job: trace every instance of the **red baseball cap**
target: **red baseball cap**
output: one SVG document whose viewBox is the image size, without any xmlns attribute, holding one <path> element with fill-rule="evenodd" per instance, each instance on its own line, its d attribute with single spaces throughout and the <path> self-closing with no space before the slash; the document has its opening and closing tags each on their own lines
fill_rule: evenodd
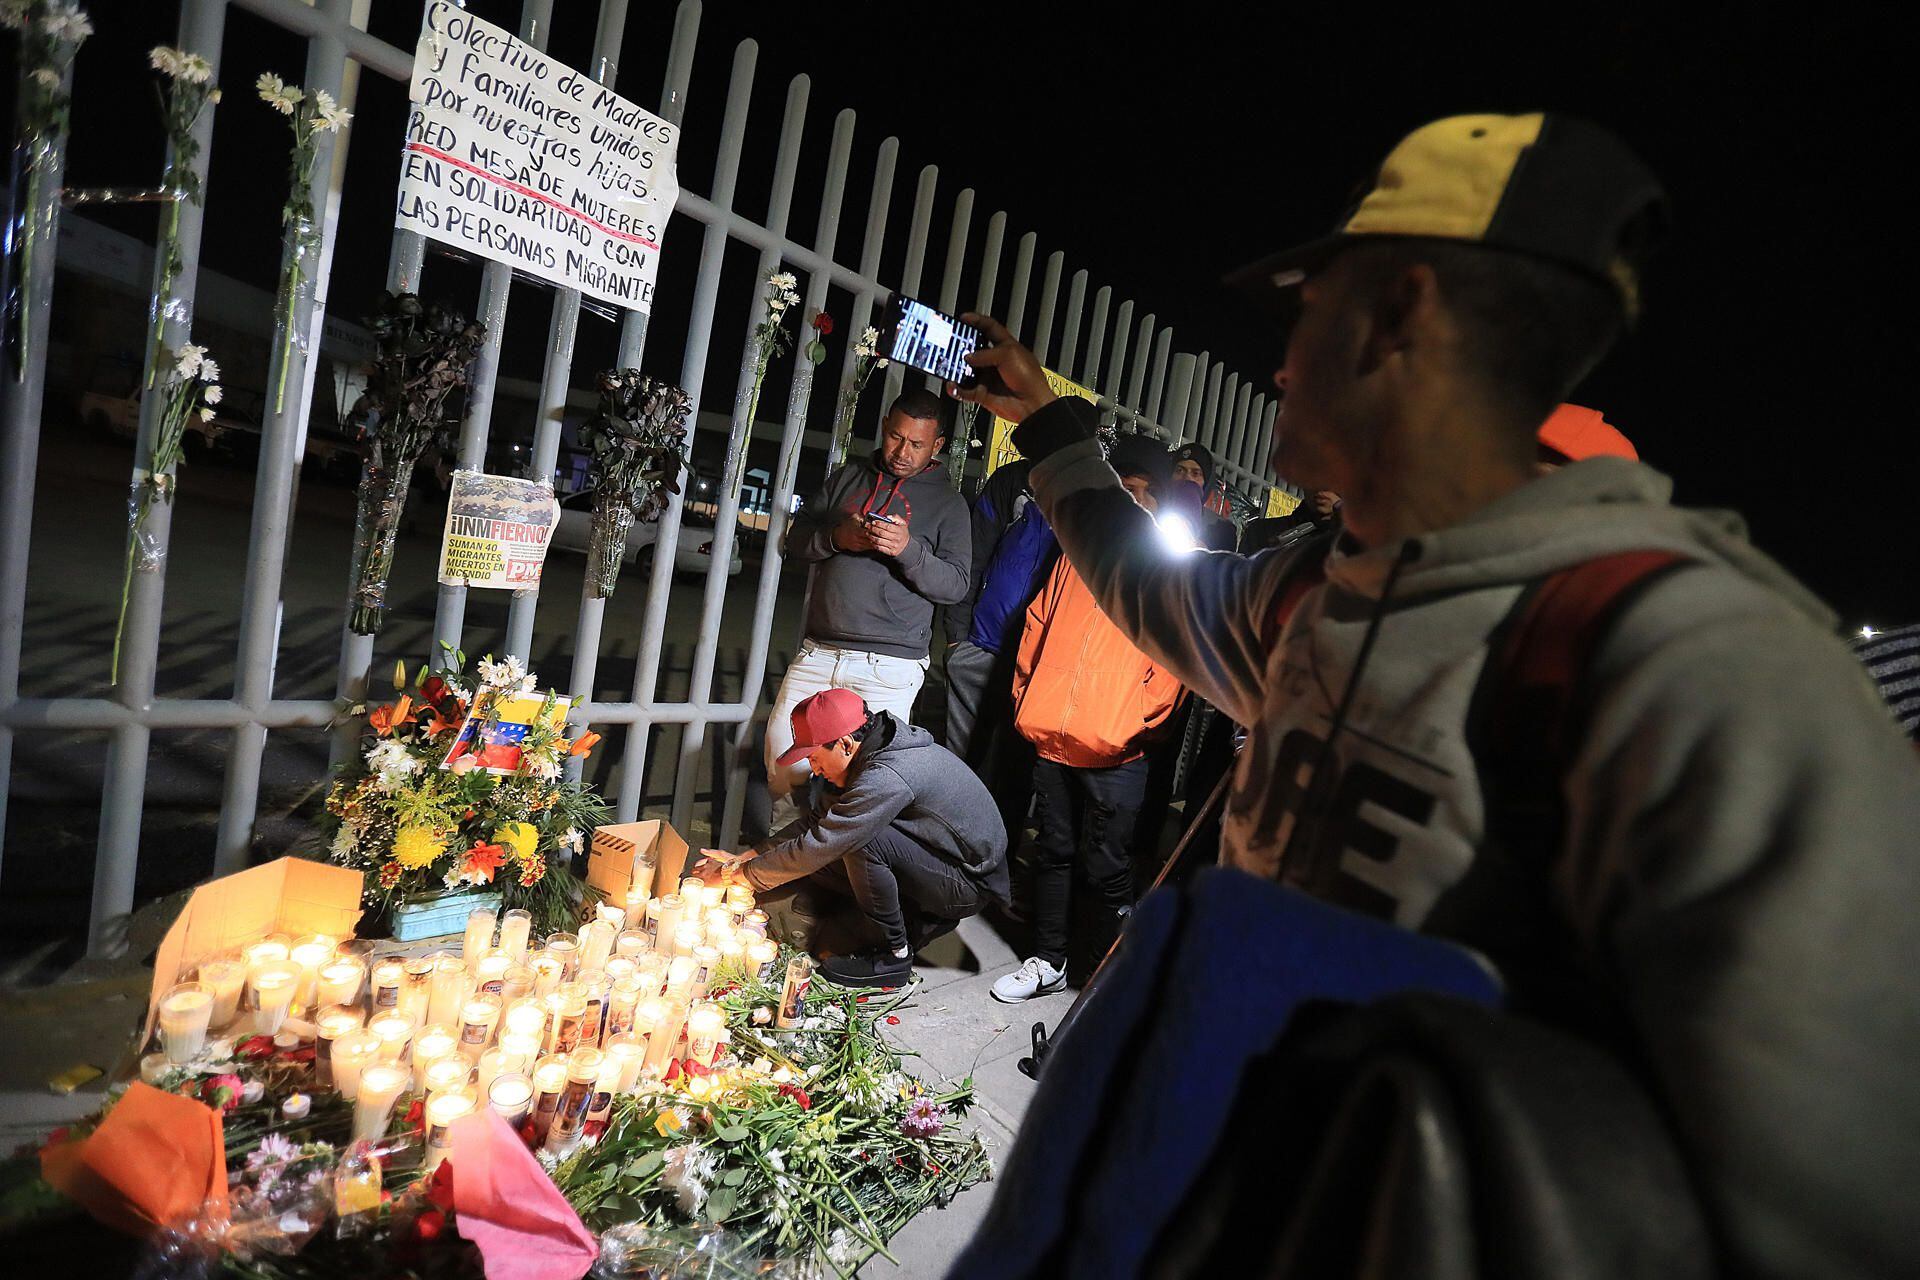
<svg viewBox="0 0 1920 1280">
<path fill-rule="evenodd" d="M 1631 441 L 1603 419 L 1602 411 L 1564 402 L 1554 410 L 1537 431 L 1538 443 L 1573 461 L 1600 456 L 1614 456 L 1637 461 L 1639 456 Z"/>
<path fill-rule="evenodd" d="M 777 757 L 777 764 L 783 767 L 790 766 L 805 758 L 812 749 L 837 740 L 860 728 L 868 720 L 868 709 L 859 694 L 847 689 L 829 688 L 806 698 L 794 707 L 791 718 L 794 746 Z"/>
</svg>

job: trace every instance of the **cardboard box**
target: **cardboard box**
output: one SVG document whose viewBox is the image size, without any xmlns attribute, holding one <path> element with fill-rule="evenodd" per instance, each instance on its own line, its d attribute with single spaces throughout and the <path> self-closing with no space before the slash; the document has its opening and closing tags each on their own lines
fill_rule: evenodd
<svg viewBox="0 0 1920 1280">
<path fill-rule="evenodd" d="M 295 857 L 284 858 L 215 880 L 196 888 L 158 949 L 142 1043 L 152 1036 L 158 1003 L 165 993 L 204 959 L 281 932 L 295 938 L 318 933 L 344 939 L 352 936 L 362 911 L 362 872 Z"/>
<path fill-rule="evenodd" d="M 633 881 L 635 864 L 650 853 L 656 858 L 654 895 L 675 892 L 689 860 L 689 843 L 664 819 L 596 827 L 592 839 L 587 879 L 589 885 L 603 892 L 611 904 L 624 906 Z"/>
</svg>

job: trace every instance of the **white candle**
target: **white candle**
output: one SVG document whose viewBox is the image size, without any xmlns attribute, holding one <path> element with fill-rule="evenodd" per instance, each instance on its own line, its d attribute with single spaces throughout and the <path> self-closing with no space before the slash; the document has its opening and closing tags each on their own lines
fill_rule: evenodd
<svg viewBox="0 0 1920 1280">
<path fill-rule="evenodd" d="M 642 986 L 642 998 L 662 994 L 671 958 L 654 951 L 642 957 L 636 963 L 636 976 L 640 979 Z"/>
<path fill-rule="evenodd" d="M 754 893 L 749 885 L 737 882 L 727 887 L 726 894 L 726 903 L 731 914 L 737 917 L 743 916 L 754 908 Z"/>
<path fill-rule="evenodd" d="M 742 919 L 741 928 L 765 938 L 769 931 L 769 918 L 764 911 L 756 909 L 748 912 Z"/>
<path fill-rule="evenodd" d="M 749 939 L 736 932 L 732 932 L 717 944 L 722 966 L 734 973 L 745 973 L 747 965 L 746 953 Z"/>
<path fill-rule="evenodd" d="M 668 1003 L 658 996 L 644 999 L 636 1006 L 632 1027 L 628 1034 L 634 1042 L 645 1046 L 650 1061 L 652 1042 L 655 1034 L 667 1017 Z"/>
<path fill-rule="evenodd" d="M 689 922 L 680 925 L 675 931 L 673 937 L 672 954 L 675 958 L 692 955 L 693 951 L 704 941 L 704 935 L 701 926 L 695 923 Z"/>
<path fill-rule="evenodd" d="M 243 959 L 249 970 L 259 966 L 287 960 L 289 953 L 289 946 L 286 941 L 279 939 L 267 939 L 250 945 L 243 949 Z"/>
<path fill-rule="evenodd" d="M 514 1064 L 512 1069 L 529 1072 L 541 1055 L 544 1040 L 538 1035 L 508 1033 L 501 1036 L 499 1044 L 500 1051 L 508 1055 Z"/>
<path fill-rule="evenodd" d="M 734 918 L 724 905 L 706 909 L 703 915 L 703 924 L 707 942 L 713 942 L 724 936 L 730 935 L 734 927 Z"/>
<path fill-rule="evenodd" d="M 431 984 L 431 995 L 425 1020 L 432 1024 L 451 1024 L 459 1017 L 460 1007 L 471 991 L 466 963 L 457 957 L 443 955 L 436 959 Z"/>
<path fill-rule="evenodd" d="M 335 1038 L 332 1044 L 330 1059 L 334 1087 L 344 1097 L 356 1097 L 363 1068 L 376 1061 L 382 1043 L 379 1037 L 369 1030 L 361 1029 L 344 1033 Z"/>
<path fill-rule="evenodd" d="M 424 1073 L 420 1087 L 429 1100 L 448 1092 L 462 1090 L 472 1081 L 474 1073 L 473 1065 L 465 1055 L 455 1052 L 434 1060 Z"/>
<path fill-rule="evenodd" d="M 459 1044 L 458 1035 L 451 1027 L 439 1024 L 432 1024 L 418 1030 L 413 1039 L 413 1060 L 416 1084 L 424 1083 L 424 1072 L 432 1063 L 455 1052 Z"/>
<path fill-rule="evenodd" d="M 650 1031 L 645 1065 L 648 1070 L 658 1073 L 664 1073 L 676 1047 L 687 1013 L 687 1004 L 675 1001 L 667 1004 L 664 1015 Z"/>
<path fill-rule="evenodd" d="M 389 1011 L 398 1009 L 400 1001 L 400 992 L 405 982 L 405 970 L 398 960 L 385 960 L 374 964 L 371 973 L 372 1008 L 376 1011 Z"/>
<path fill-rule="evenodd" d="M 610 983 L 616 983 L 622 980 L 634 977 L 638 971 L 638 966 L 632 959 L 616 955 L 609 960 L 605 968 L 605 975 Z"/>
<path fill-rule="evenodd" d="M 626 927 L 627 914 L 624 908 L 613 903 L 603 901 L 596 906 L 596 919 L 610 924 L 617 933 Z"/>
<path fill-rule="evenodd" d="M 525 964 L 514 964 L 507 969 L 501 983 L 499 994 L 506 1000 L 511 1001 L 534 994 L 536 978 L 534 970 Z"/>
<path fill-rule="evenodd" d="M 693 957 L 698 965 L 694 982 L 694 990 L 699 996 L 704 997 L 714 978 L 715 971 L 720 963 L 721 953 L 717 946 L 703 945 L 694 949 Z"/>
<path fill-rule="evenodd" d="M 589 1107 L 594 1086 L 604 1059 L 603 1052 L 593 1048 L 582 1048 L 571 1054 L 567 1061 L 567 1083 L 557 1105 L 554 1121 L 547 1140 L 548 1148 L 557 1151 L 564 1149 L 579 1133 Z"/>
<path fill-rule="evenodd" d="M 140 1061 L 140 1074 L 142 1082 L 150 1085 L 158 1085 L 161 1079 L 173 1066 L 164 1052 L 155 1052 L 142 1057 Z"/>
<path fill-rule="evenodd" d="M 629 928 L 618 934 L 616 938 L 615 951 L 617 956 L 637 959 L 652 949 L 652 941 L 643 929 Z"/>
<path fill-rule="evenodd" d="M 312 935 L 301 940 L 289 951 L 289 960 L 300 967 L 300 979 L 294 1002 L 303 1007 L 312 1007 L 316 1001 L 319 970 L 334 959 L 337 940 L 324 935 Z"/>
<path fill-rule="evenodd" d="M 681 895 L 671 894 L 649 903 L 647 917 L 647 931 L 652 934 L 654 949 L 671 952 L 676 931 L 683 919 L 684 901 Z"/>
<path fill-rule="evenodd" d="M 667 973 L 665 993 L 668 999 L 689 1002 L 698 969 L 698 963 L 691 955 L 676 957 L 671 961 Z"/>
<path fill-rule="evenodd" d="M 296 1092 L 287 1096 L 283 1101 L 281 1107 L 282 1116 L 285 1120 L 294 1121 L 305 1119 L 311 1111 L 311 1099 L 308 1095 Z"/>
<path fill-rule="evenodd" d="M 334 1007 L 322 1011 L 315 1022 L 315 1069 L 317 1081 L 323 1087 L 333 1085 L 332 1052 L 339 1038 L 362 1027 L 361 1016 L 357 1009 Z"/>
<path fill-rule="evenodd" d="M 431 995 L 431 986 L 436 962 L 441 952 L 432 956 L 406 958 L 401 962 L 404 976 L 399 1006 L 416 1024 L 430 1020 L 427 1016 Z"/>
<path fill-rule="evenodd" d="M 630 1093 L 636 1087 L 645 1059 L 645 1045 L 626 1037 L 607 1045 L 605 1051 L 609 1061 L 618 1064 L 619 1074 L 614 1086 L 615 1093 Z"/>
<path fill-rule="evenodd" d="M 369 1021 L 367 1029 L 379 1039 L 379 1058 L 386 1062 L 400 1062 L 405 1060 L 406 1053 L 413 1034 L 414 1024 L 404 1013 L 394 1011 L 378 1015 Z"/>
<path fill-rule="evenodd" d="M 236 1019 L 248 967 L 242 962 L 230 959 L 215 959 L 201 962 L 197 972 L 198 981 L 207 989 L 213 1000 L 210 1026 L 223 1028 L 232 1025 Z"/>
<path fill-rule="evenodd" d="M 724 906 L 726 892 L 725 887 L 719 884 L 703 884 L 699 890 L 700 909 L 704 911 Z"/>
<path fill-rule="evenodd" d="M 562 963 L 561 982 L 571 981 L 580 970 L 580 944 L 578 936 L 572 933 L 554 933 L 545 940 L 545 949 L 547 953 L 560 959 Z"/>
<path fill-rule="evenodd" d="M 375 1141 L 384 1134 L 396 1100 L 407 1084 L 408 1074 L 405 1068 L 391 1063 L 372 1063 L 361 1071 L 357 1085 L 353 1140 L 358 1141 Z"/>
<path fill-rule="evenodd" d="M 530 913 L 523 909 L 508 910 L 500 920 L 500 936 L 497 950 L 507 955 L 516 962 L 523 961 L 527 953 L 532 921 Z"/>
<path fill-rule="evenodd" d="M 642 984 L 636 976 L 625 976 L 611 983 L 608 994 L 604 1036 L 610 1041 L 629 1032 L 632 1026 L 634 1012 L 642 993 Z"/>
<path fill-rule="evenodd" d="M 773 968 L 778 958 L 778 945 L 770 940 L 761 938 L 749 943 L 747 950 L 747 956 L 751 967 L 750 971 L 761 983 L 769 983 L 773 976 Z"/>
<path fill-rule="evenodd" d="M 547 1022 L 547 1011 L 542 1001 L 530 998 L 525 998 L 510 1003 L 503 1014 L 501 1025 L 502 1033 L 535 1036 L 544 1035 Z"/>
<path fill-rule="evenodd" d="M 678 886 L 678 894 L 685 901 L 690 904 L 696 900 L 705 888 L 705 882 L 697 876 L 688 876 L 681 879 Z"/>
<path fill-rule="evenodd" d="M 495 911 L 487 908 L 476 908 L 470 912 L 466 924 L 463 939 L 462 956 L 469 965 L 475 965 L 480 960 L 488 956 L 492 949 L 496 923 Z"/>
<path fill-rule="evenodd" d="M 652 897 L 657 870 L 657 859 L 650 850 L 636 852 L 632 861 L 629 894 L 630 903 L 636 897 L 643 903 Z"/>
<path fill-rule="evenodd" d="M 704 1066 L 711 1067 L 718 1048 L 718 1039 L 724 1028 L 724 1013 L 718 1005 L 707 1003 L 694 1005 L 687 1018 L 688 1057 Z"/>
<path fill-rule="evenodd" d="M 284 1022 L 300 981 L 301 972 L 297 965 L 283 961 L 269 963 L 250 971 L 249 984 L 255 1009 L 255 1030 L 270 1035 L 278 1032 Z"/>
<path fill-rule="evenodd" d="M 533 994 L 543 998 L 553 993 L 563 979 L 565 968 L 565 961 L 562 957 L 543 950 L 534 956 L 531 962 L 534 978 Z"/>
<path fill-rule="evenodd" d="M 344 958 L 335 960 L 321 967 L 318 974 L 316 1002 L 323 1007 L 339 1007 L 357 1004 L 366 969 L 358 959 Z"/>
<path fill-rule="evenodd" d="M 580 966 L 582 971 L 603 970 L 612 953 L 615 940 L 618 932 L 614 925 L 604 920 L 595 919 L 584 926 L 581 932 L 581 953 Z"/>
<path fill-rule="evenodd" d="M 512 1054 L 503 1049 L 495 1048 L 486 1051 L 480 1058 L 475 1071 L 475 1087 L 480 1096 L 487 1096 L 493 1081 L 501 1075 L 513 1073 L 520 1068 Z"/>
<path fill-rule="evenodd" d="M 490 1083 L 487 1092 L 490 1108 L 507 1120 L 509 1126 L 517 1131 L 527 1122 L 532 1110 L 534 1087 L 531 1078 L 522 1072 L 501 1074 Z"/>
<path fill-rule="evenodd" d="M 478 992 L 505 997 L 505 982 L 507 974 L 515 965 L 511 957 L 497 952 L 483 957 L 470 966 L 474 975 L 474 985 Z"/>
<path fill-rule="evenodd" d="M 587 994 L 578 983 L 568 983 L 546 999 L 550 1017 L 550 1034 L 549 1047 L 551 1052 L 564 1055 L 573 1052 L 580 1044 L 587 1002 Z"/>
<path fill-rule="evenodd" d="M 423 1171 L 432 1171 L 444 1160 L 450 1147 L 450 1127 L 457 1119 L 474 1111 L 477 1101 L 473 1094 L 464 1092 L 449 1092 L 429 1097 L 423 1110 L 426 1127 L 426 1151 L 422 1166 Z"/>
<path fill-rule="evenodd" d="M 161 1000 L 158 1011 L 158 1020 L 163 1048 L 170 1062 L 185 1063 L 199 1053 L 205 1043 L 214 1005 L 214 998 L 200 983 L 185 983 L 174 986 Z"/>
<path fill-rule="evenodd" d="M 470 1053 L 477 1055 L 492 1043 L 502 1012 L 502 1002 L 498 995 L 479 994 L 469 999 L 462 1005 L 460 1043 Z"/>
</svg>

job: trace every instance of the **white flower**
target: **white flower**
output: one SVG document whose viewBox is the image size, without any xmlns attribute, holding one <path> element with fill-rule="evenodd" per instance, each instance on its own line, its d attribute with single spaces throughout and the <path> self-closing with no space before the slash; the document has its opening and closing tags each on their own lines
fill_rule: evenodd
<svg viewBox="0 0 1920 1280">
<path fill-rule="evenodd" d="M 784 1173 L 786 1169 L 782 1152 L 777 1149 L 772 1149 L 765 1154 L 768 1165 L 777 1172 Z"/>
<path fill-rule="evenodd" d="M 215 410 L 210 407 L 202 407 L 199 412 L 202 420 L 210 422 L 216 417 Z"/>
<path fill-rule="evenodd" d="M 357 848 L 357 837 L 350 825 L 343 824 L 333 840 L 330 851 L 336 861 L 346 863 Z"/>
<path fill-rule="evenodd" d="M 524 772 L 528 776 L 544 780 L 557 779 L 561 773 L 560 765 L 551 758 L 544 756 L 527 756 L 523 762 Z"/>
<path fill-rule="evenodd" d="M 171 77 L 176 77 L 180 74 L 183 63 L 183 56 L 180 51 L 168 46 L 155 46 L 149 53 L 150 67 Z"/>
<path fill-rule="evenodd" d="M 518 656 L 508 655 L 505 659 L 497 661 L 482 658 L 477 667 L 482 691 L 520 692 L 522 686 L 530 683 L 531 678 Z"/>
<path fill-rule="evenodd" d="M 304 97 L 304 91 L 297 86 L 289 86 L 278 76 L 271 73 L 262 73 L 256 82 L 256 89 L 261 99 L 281 113 L 291 116 Z"/>
<path fill-rule="evenodd" d="M 222 91 L 216 87 L 209 94 L 208 101 L 213 104 L 218 105 L 222 99 Z"/>
<path fill-rule="evenodd" d="M 314 127 L 319 131 L 336 132 L 352 119 L 352 114 L 341 109 L 332 96 L 326 90 L 314 90 L 310 96 L 315 105 L 315 116 Z"/>
<path fill-rule="evenodd" d="M 365 757 L 369 770 L 378 775 L 376 784 L 383 793 L 392 794 L 404 787 L 407 778 L 421 771 L 422 763 L 399 742 L 389 740 L 379 742 L 367 752 Z"/>
<path fill-rule="evenodd" d="M 49 90 L 57 89 L 60 84 L 60 77 L 58 73 L 46 68 L 35 69 L 32 75 L 36 83 Z"/>
<path fill-rule="evenodd" d="M 887 367 L 889 363 L 888 359 L 877 359 L 873 367 L 876 369 L 883 369 Z"/>
<path fill-rule="evenodd" d="M 205 357 L 206 347 L 187 343 L 179 351 L 176 357 L 176 369 L 181 378 L 191 378 L 197 375 Z"/>
<path fill-rule="evenodd" d="M 583 846 L 584 841 L 582 833 L 576 828 L 568 828 L 559 838 L 558 843 L 564 848 L 577 854 Z"/>
<path fill-rule="evenodd" d="M 768 279 L 768 284 L 781 293 L 790 293 L 797 287 L 797 278 L 791 273 L 782 272 L 771 275 Z"/>
<path fill-rule="evenodd" d="M 23 29 L 27 22 L 27 12 L 29 0 L 0 0 L 0 24 L 15 29 Z"/>
<path fill-rule="evenodd" d="M 835 1228 L 829 1240 L 827 1253 L 830 1263 L 844 1272 L 859 1256 L 862 1247 L 854 1236 L 844 1228 Z"/>
<path fill-rule="evenodd" d="M 717 1165 L 717 1157 L 694 1144 L 685 1144 L 666 1151 L 662 1177 L 663 1184 L 675 1193 L 682 1213 L 696 1215 L 704 1203 L 708 1192 L 706 1182 Z"/>
<path fill-rule="evenodd" d="M 76 6 L 51 6 L 41 25 L 48 37 L 56 41 L 77 44 L 94 34 L 94 29 L 89 18 Z"/>
<path fill-rule="evenodd" d="M 219 381 L 220 375 L 219 366 L 215 360 L 203 357 L 199 365 L 198 376 L 200 380 L 211 383 Z"/>
<path fill-rule="evenodd" d="M 190 83 L 201 84 L 208 82 L 212 76 L 212 67 L 207 59 L 196 53 L 186 53 L 182 59 L 178 76 Z"/>
<path fill-rule="evenodd" d="M 772 1021 L 772 1012 L 770 1008 L 762 1006 L 754 1009 L 751 1016 L 752 1023 L 757 1026 L 764 1026 Z"/>
<path fill-rule="evenodd" d="M 206 387 L 202 393 L 203 402 L 210 405 L 218 405 L 223 398 L 223 388 L 217 384 L 213 384 Z"/>
</svg>

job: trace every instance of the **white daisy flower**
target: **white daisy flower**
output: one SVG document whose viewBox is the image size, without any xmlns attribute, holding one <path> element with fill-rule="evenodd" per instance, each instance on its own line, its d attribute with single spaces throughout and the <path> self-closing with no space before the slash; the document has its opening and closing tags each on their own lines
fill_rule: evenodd
<svg viewBox="0 0 1920 1280">
<path fill-rule="evenodd" d="M 52 90 L 57 89 L 60 84 L 60 77 L 58 73 L 46 68 L 35 69 L 32 74 L 34 81 L 45 89 Z"/>
<path fill-rule="evenodd" d="M 52 40 L 77 44 L 94 34 L 94 29 L 89 18 L 77 6 L 51 7 L 41 26 Z"/>
<path fill-rule="evenodd" d="M 305 93 L 296 86 L 289 86 L 277 75 L 263 72 L 256 81 L 256 89 L 261 99 L 283 114 L 292 115 L 296 106 L 302 101 Z"/>
<path fill-rule="evenodd" d="M 0 24 L 15 29 L 23 29 L 27 21 L 28 0 L 0 0 Z"/>
<path fill-rule="evenodd" d="M 215 360 L 203 357 L 199 365 L 198 376 L 200 380 L 211 383 L 219 381 L 220 375 L 219 366 Z"/>
<path fill-rule="evenodd" d="M 177 75 L 190 83 L 201 84 L 208 82 L 212 76 L 212 67 L 207 59 L 196 53 L 187 53 L 182 58 Z"/>
<path fill-rule="evenodd" d="M 797 284 L 797 278 L 791 273 L 782 272 L 771 275 L 768 279 L 768 283 L 775 289 L 783 293 L 793 292 Z"/>
<path fill-rule="evenodd" d="M 195 344 L 184 344 L 176 355 L 175 363 L 178 374 L 183 378 L 192 378 L 198 373 L 205 358 L 206 348 Z"/>
<path fill-rule="evenodd" d="M 210 407 L 203 407 L 199 412 L 202 420 L 209 422 L 215 418 L 215 410 Z"/>
<path fill-rule="evenodd" d="M 220 403 L 224 396 L 223 388 L 216 383 L 203 389 L 202 398 L 207 405 L 216 405 Z"/>
<path fill-rule="evenodd" d="M 182 64 L 182 55 L 180 51 L 167 46 L 157 46 L 149 51 L 149 61 L 152 68 L 169 76 L 179 76 Z"/>
<path fill-rule="evenodd" d="M 563 847 L 574 853 L 579 852 L 583 846 L 584 840 L 582 833 L 576 828 L 568 828 L 559 838 L 558 843 Z"/>
<path fill-rule="evenodd" d="M 336 834 L 332 842 L 330 852 L 335 860 L 344 863 L 348 861 L 357 848 L 357 837 L 350 825 L 343 824 Z"/>
</svg>

